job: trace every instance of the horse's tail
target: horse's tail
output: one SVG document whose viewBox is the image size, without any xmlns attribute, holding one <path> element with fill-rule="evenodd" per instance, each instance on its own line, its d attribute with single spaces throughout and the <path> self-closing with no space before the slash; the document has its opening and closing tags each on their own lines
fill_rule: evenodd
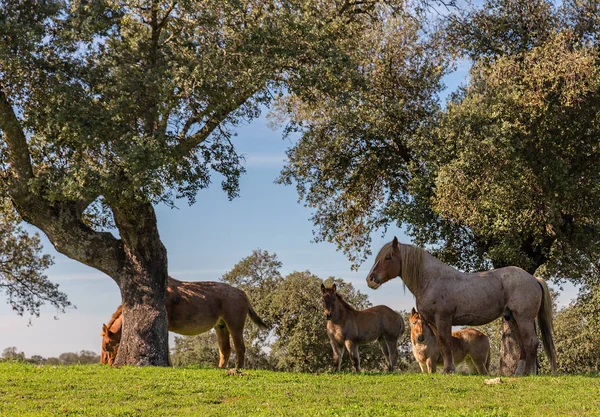
<svg viewBox="0 0 600 417">
<path fill-rule="evenodd" d="M 249 307 L 248 312 L 251 319 L 259 328 L 263 329 L 267 329 L 268 327 L 253 309 L 251 305 L 249 305 Z"/>
<path fill-rule="evenodd" d="M 557 363 L 556 352 L 553 340 L 553 315 L 552 298 L 548 287 L 545 281 L 540 278 L 536 278 L 543 291 L 542 296 L 542 302 L 538 314 L 538 320 L 544 349 L 548 358 L 549 359 L 552 371 L 555 374 L 557 370 Z"/>
<path fill-rule="evenodd" d="M 254 310 L 246 294 L 244 292 L 244 296 L 245 296 L 248 303 L 248 313 L 250 317 L 250 318 L 259 328 L 263 329 L 267 329 L 268 327 L 264 322 L 258 315 Z"/>
</svg>

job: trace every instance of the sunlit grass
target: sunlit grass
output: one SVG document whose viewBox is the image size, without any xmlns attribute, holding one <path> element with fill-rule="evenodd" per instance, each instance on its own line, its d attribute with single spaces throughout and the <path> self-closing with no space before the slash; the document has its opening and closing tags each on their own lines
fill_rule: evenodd
<svg viewBox="0 0 600 417">
<path fill-rule="evenodd" d="M 484 377 L 455 375 L 388 374 L 305 374 L 247 370 L 241 375 L 228 375 L 224 370 L 183 368 L 111 368 L 99 365 L 88 365 L 64 367 L 42 366 L 14 363 L 0 363 L 0 416 L 47 416 L 51 415 L 96 416 L 186 415 L 195 416 L 270 415 L 341 415 L 364 416 L 397 415 L 422 416 L 426 415 L 527 416 L 600 415 L 600 378 L 596 376 L 544 376 L 504 379 L 504 384 L 484 385 Z"/>
</svg>

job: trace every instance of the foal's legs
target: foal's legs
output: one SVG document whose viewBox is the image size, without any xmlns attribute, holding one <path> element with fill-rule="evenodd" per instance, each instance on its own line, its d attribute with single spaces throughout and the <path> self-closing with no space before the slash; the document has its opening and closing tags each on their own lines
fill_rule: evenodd
<svg viewBox="0 0 600 417">
<path fill-rule="evenodd" d="M 479 372 L 477 365 L 476 367 L 476 362 L 474 361 L 472 357 L 468 356 L 465 359 L 465 363 L 467 366 L 469 370 L 469 373 L 474 374 L 481 374 L 481 372 Z"/>
<path fill-rule="evenodd" d="M 452 373 L 456 371 L 453 361 L 451 346 L 451 318 L 436 316 L 435 322 L 436 328 L 431 330 L 433 330 L 442 355 L 444 366 L 444 373 Z"/>
<path fill-rule="evenodd" d="M 387 343 L 383 337 L 382 335 L 378 340 L 380 347 L 385 359 L 387 366 L 387 370 L 391 372 L 392 370 L 391 360 L 389 352 Z"/>
<path fill-rule="evenodd" d="M 218 323 L 214 328 L 216 333 L 220 357 L 218 367 L 221 368 L 226 367 L 230 356 L 231 350 L 230 342 L 229 337 L 230 333 L 226 326 L 222 323 Z"/>
<path fill-rule="evenodd" d="M 383 353 L 383 357 L 385 358 L 385 363 L 387 367 L 388 372 L 392 372 L 392 369 L 394 369 L 394 365 L 392 363 L 392 359 L 390 356 L 390 354 L 387 343 L 382 334 L 377 341 L 378 343 L 379 341 L 379 346 L 381 349 L 381 353 Z"/>
<path fill-rule="evenodd" d="M 389 338 L 390 339 L 386 339 L 387 348 L 389 353 L 389 372 L 393 372 L 396 367 L 398 354 L 397 351 L 397 346 L 398 344 L 397 339 Z"/>
<path fill-rule="evenodd" d="M 352 362 L 353 365 L 356 372 L 360 372 L 360 361 L 358 349 L 358 344 L 350 340 L 346 340 L 345 343 L 346 348 L 348 351 L 350 355 Z"/>
<path fill-rule="evenodd" d="M 338 372 L 341 370 L 342 360 L 344 351 L 343 346 L 338 345 L 334 340 L 330 340 L 333 352 L 333 362 L 334 368 L 336 368 Z"/>
<path fill-rule="evenodd" d="M 426 359 L 427 373 L 432 374 L 432 373 L 436 373 L 437 367 L 437 361 L 430 357 Z"/>
<path fill-rule="evenodd" d="M 482 375 L 488 375 L 489 370 L 487 368 L 486 363 L 488 355 L 487 353 L 482 355 L 480 354 L 475 357 L 469 356 L 467 364 L 473 373 L 476 369 L 477 374 Z M 472 370 L 471 366 L 474 368 Z"/>
</svg>

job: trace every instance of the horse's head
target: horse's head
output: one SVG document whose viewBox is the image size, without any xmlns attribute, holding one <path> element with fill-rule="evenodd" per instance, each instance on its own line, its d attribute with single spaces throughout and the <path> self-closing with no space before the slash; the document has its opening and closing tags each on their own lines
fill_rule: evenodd
<svg viewBox="0 0 600 417">
<path fill-rule="evenodd" d="M 111 365 L 113 364 L 117 354 L 120 341 L 120 331 L 116 332 L 112 332 L 104 323 L 103 326 L 102 334 L 101 355 L 101 363 L 104 364 Z"/>
<path fill-rule="evenodd" d="M 321 283 L 322 296 L 324 309 L 324 314 L 326 319 L 329 320 L 331 319 L 333 311 L 337 297 L 336 291 L 336 287 L 335 282 L 331 288 L 327 288 Z"/>
<path fill-rule="evenodd" d="M 398 239 L 394 237 L 393 241 L 383 246 L 376 258 L 373 266 L 367 277 L 367 283 L 370 288 L 376 289 L 384 283 L 400 275 L 401 271 L 401 259 Z"/>
<path fill-rule="evenodd" d="M 422 320 L 418 312 L 413 308 L 412 309 L 411 314 L 409 318 L 409 322 L 411 327 L 411 341 L 416 341 L 422 344 L 425 340 L 424 329 L 424 325 Z"/>
</svg>

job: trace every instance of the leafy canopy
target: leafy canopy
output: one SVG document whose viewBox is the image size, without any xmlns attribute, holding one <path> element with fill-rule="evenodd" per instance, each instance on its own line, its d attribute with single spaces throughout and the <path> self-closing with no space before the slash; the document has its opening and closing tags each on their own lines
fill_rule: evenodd
<svg viewBox="0 0 600 417">
<path fill-rule="evenodd" d="M 313 217 L 317 239 L 333 241 L 359 264 L 369 253 L 370 233 L 394 223 L 405 228 L 417 244 L 428 248 L 443 260 L 467 271 L 514 265 L 549 276 L 581 280 L 589 263 L 600 256 L 599 178 L 599 50 L 597 46 L 598 10 L 591 2 L 565 2 L 560 8 L 545 0 L 489 0 L 480 7 L 457 12 L 432 33 L 408 18 L 386 19 L 384 28 L 355 52 L 363 64 L 355 66 L 356 80 L 345 85 L 333 85 L 315 93 L 319 100 L 297 94 L 281 109 L 292 116 L 292 127 L 301 131 L 302 138 L 289 153 L 289 162 L 280 176 L 283 183 L 296 183 L 300 198 L 316 211 Z M 451 57 L 473 60 L 468 83 L 452 95 L 444 108 L 439 103 L 443 77 L 452 67 Z"/>
</svg>

